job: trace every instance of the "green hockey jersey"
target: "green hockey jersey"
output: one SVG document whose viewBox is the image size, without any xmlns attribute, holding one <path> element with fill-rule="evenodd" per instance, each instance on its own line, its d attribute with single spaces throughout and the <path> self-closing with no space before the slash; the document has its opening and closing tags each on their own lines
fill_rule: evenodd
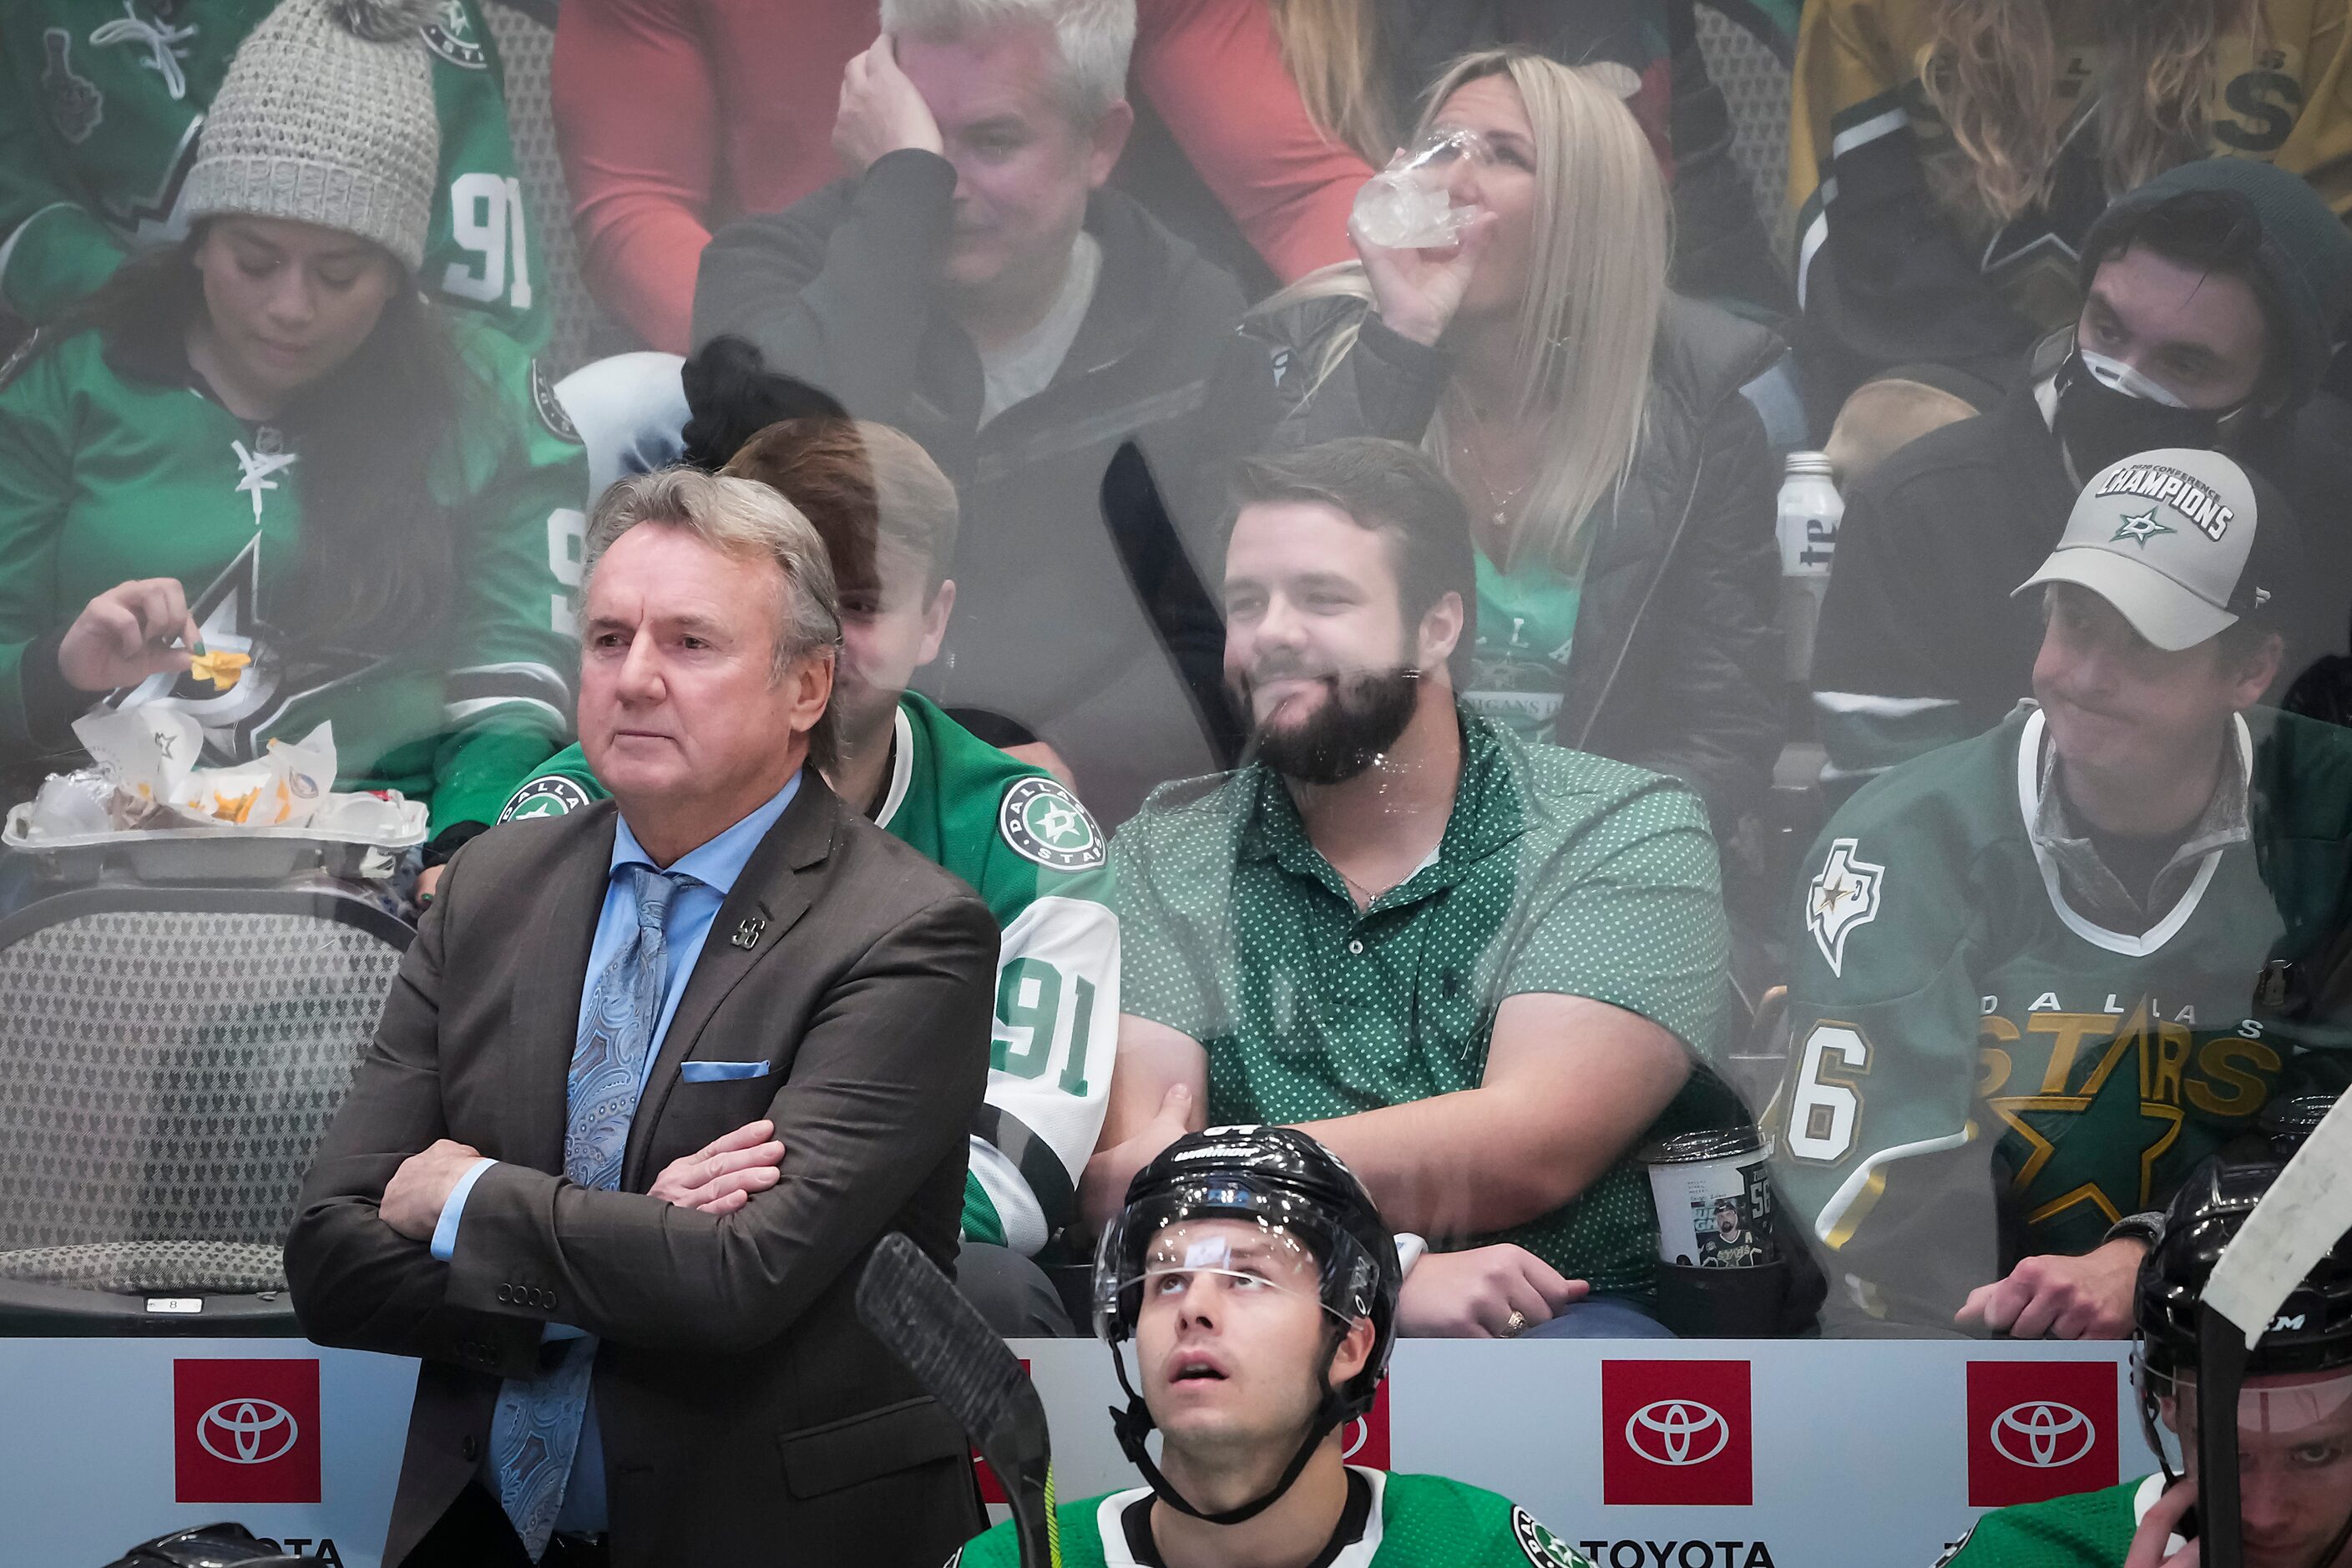
<svg viewBox="0 0 2352 1568">
<path fill-rule="evenodd" d="M 207 110 L 238 47 L 278 0 L 12 0 L 0 9 L 0 302 L 28 321 L 45 322 L 101 285 L 129 254 L 176 242 L 188 229 L 180 200 Z M 439 182 L 419 285 L 437 300 L 489 321 L 532 352 L 544 346 L 550 326 L 507 119 L 503 70 L 478 0 L 442 0 L 438 16 L 422 31 L 431 56 L 440 135 Z"/>
<path fill-rule="evenodd" d="M 2068 900 L 2051 845 L 2028 832 L 2042 800 L 2043 715 L 2026 704 L 1988 733 L 1894 768 L 1840 810 L 1811 851 L 1794 938 L 1789 1069 L 1774 1113 L 1783 1142 L 1777 1169 L 1786 1197 L 1811 1226 L 1847 1287 L 1832 1297 L 1874 1316 L 1948 1325 L 1969 1289 L 1999 1278 L 2021 1255 L 2087 1252 L 2120 1215 L 2162 1206 L 2191 1166 L 2246 1130 L 2273 1092 L 2340 1081 L 2344 1029 L 2295 1002 L 2344 929 L 2352 810 L 2352 732 L 2263 710 L 2233 722 L 2249 809 L 2244 830 L 2182 846 L 2186 892 L 2142 935 L 2106 929 Z"/>
<path fill-rule="evenodd" d="M 2140 1521 L 2164 1491 L 2162 1475 L 2090 1492 L 2068 1495 L 2040 1503 L 2003 1508 L 1982 1516 L 1962 1540 L 1938 1561 L 1935 1568 L 2121 1568 Z M 2186 1542 L 2174 1535 L 2164 1549 L 2167 1557 L 2184 1549 Z"/>
<path fill-rule="evenodd" d="M 1541 1568 L 1590 1568 L 1589 1562 L 1525 1511 L 1499 1495 L 1440 1477 L 1391 1473 L 1349 1467 L 1370 1489 L 1371 1505 L 1360 1535 L 1328 1560 L 1328 1568 L 1502 1568 L 1523 1563 Z M 1127 1515 L 1149 1503 L 1154 1494 L 1146 1487 L 1060 1506 L 1056 1512 L 1065 1568 L 1145 1568 L 1157 1559 L 1132 1551 Z M 946 1568 L 1017 1568 L 1021 1559 L 1010 1520 L 966 1544 Z"/>
<path fill-rule="evenodd" d="M 1050 776 L 982 742 L 924 697 L 908 691 L 899 700 L 894 726 L 892 765 L 876 823 L 976 889 L 1002 929 L 991 1068 L 983 1106 L 974 1126 L 963 1219 L 964 1237 L 1034 1254 L 1073 1214 L 1076 1182 L 1092 1151 L 1105 1114 L 1119 1007 L 1119 931 L 1112 906 L 1104 837 L 1078 800 Z M 499 820 L 561 814 L 606 796 L 576 743 L 551 759 L 516 790 Z"/>
<path fill-rule="evenodd" d="M 273 738 L 299 740 L 321 721 L 332 721 L 342 790 L 393 788 L 429 803 L 433 833 L 459 821 L 489 821 L 519 781 L 568 735 L 577 648 L 569 590 L 577 584 L 587 481 L 583 448 L 538 394 L 546 382 L 519 345 L 473 319 L 448 318 L 463 360 L 481 384 L 477 407 L 440 464 L 433 492 L 457 517 L 456 597 L 441 627 L 412 649 L 392 654 L 336 648 L 315 637 L 298 647 L 272 632 L 273 592 L 297 562 L 302 530 L 299 447 L 274 425 L 241 420 L 205 392 L 177 342 L 113 343 L 97 330 L 32 341 L 0 374 L 0 760 L 34 755 L 23 676 L 27 646 L 67 625 L 93 596 L 129 579 L 178 578 L 209 647 L 251 655 L 255 664 L 226 691 L 186 678 L 156 677 L 123 700 L 174 702 L 202 722 L 209 764 L 250 760 Z"/>
</svg>

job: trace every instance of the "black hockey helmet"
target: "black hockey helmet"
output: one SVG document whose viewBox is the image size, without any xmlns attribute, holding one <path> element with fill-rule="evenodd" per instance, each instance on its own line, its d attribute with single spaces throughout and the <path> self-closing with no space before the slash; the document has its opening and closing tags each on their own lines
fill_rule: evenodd
<svg viewBox="0 0 2352 1568">
<path fill-rule="evenodd" d="M 2163 1232 L 2140 1266 L 2134 1296 L 2139 1345 L 2134 1376 L 2144 1435 L 2171 1485 L 2193 1471 L 2200 1479 L 2196 1510 L 2202 1562 L 2215 1568 L 2236 1568 L 2243 1560 L 2242 1495 L 2242 1433 L 2294 1433 L 2324 1422 L 2337 1432 L 2352 1401 L 2352 1236 L 2339 1237 L 2285 1296 L 2256 1343 L 2204 1298 L 2216 1268 L 2285 1168 L 2272 1161 L 2229 1163 L 2216 1157 L 2197 1168 L 2169 1205 Z M 2333 1563 L 2352 1532 L 2352 1495 L 2346 1496 L 2346 1515 L 2315 1563 Z M 2230 1412 L 2228 1419 L 2188 1418 L 2192 1410 Z"/>
<path fill-rule="evenodd" d="M 2259 1117 L 2257 1129 L 2270 1145 L 2270 1158 L 2284 1163 L 2308 1138 L 2336 1103 L 2336 1096 L 2315 1093 L 2274 1098 L 2266 1103 Z"/>
<path fill-rule="evenodd" d="M 2137 1279 L 2135 1309 L 2144 1369 L 2168 1380 L 2196 1369 L 2202 1291 L 2221 1255 L 2278 1175 L 2283 1164 L 2268 1162 L 2231 1164 L 2213 1160 L 2195 1171 L 2168 1207 L 2163 1236 L 2143 1261 Z M 2352 1235 L 2342 1239 L 2298 1282 L 2248 1358 L 2245 1376 L 2315 1372 L 2352 1366 Z"/>
<path fill-rule="evenodd" d="M 1258 1513 L 1287 1489 L 1328 1432 L 1370 1409 L 1392 1347 L 1402 1275 L 1393 1238 L 1365 1188 L 1346 1165 L 1309 1135 L 1284 1126 L 1220 1127 L 1180 1138 L 1136 1174 L 1128 1190 L 1126 1205 L 1101 1238 L 1094 1274 L 1093 1319 L 1096 1332 L 1110 1345 L 1129 1408 L 1111 1413 L 1122 1447 L 1160 1497 L 1181 1510 L 1219 1523 L 1235 1523 Z M 1118 1346 L 1134 1336 L 1157 1240 L 1171 1226 L 1196 1220 L 1240 1220 L 1255 1225 L 1269 1237 L 1312 1255 L 1319 1302 L 1334 1321 L 1318 1377 L 1326 1391 L 1300 1449 L 1276 1489 L 1252 1503 L 1216 1515 L 1201 1513 L 1168 1485 L 1143 1447 L 1154 1420 L 1129 1378 Z M 1329 1363 L 1348 1329 L 1358 1319 L 1370 1320 L 1375 1341 L 1363 1370 L 1339 1389 L 1328 1386 Z"/>
</svg>

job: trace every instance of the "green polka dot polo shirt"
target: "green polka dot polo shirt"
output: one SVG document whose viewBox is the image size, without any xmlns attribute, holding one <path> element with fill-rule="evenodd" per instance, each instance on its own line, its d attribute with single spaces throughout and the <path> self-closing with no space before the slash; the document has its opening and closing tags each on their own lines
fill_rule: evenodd
<svg viewBox="0 0 2352 1568">
<path fill-rule="evenodd" d="M 1436 859 L 1359 912 L 1339 875 L 1312 846 L 1283 780 L 1264 765 L 1160 789 L 1112 846 L 1123 942 L 1122 1008 L 1198 1039 L 1209 1055 L 1209 1123 L 1307 1121 L 1337 1118 L 1478 1086 L 1497 1008 L 1515 994 L 1559 994 L 1599 1000 L 1654 1021 L 1706 1060 L 1727 1027 L 1727 946 L 1715 848 L 1700 802 L 1677 782 L 1623 764 L 1550 746 L 1528 746 L 1485 721 L 1465 715 L 1463 775 Z M 1655 1266 L 1655 1218 L 1642 1173 L 1627 1158 L 1562 1208 L 1499 1235 L 1442 1238 L 1450 1247 L 1513 1240 L 1601 1292 L 1647 1293 Z"/>
</svg>

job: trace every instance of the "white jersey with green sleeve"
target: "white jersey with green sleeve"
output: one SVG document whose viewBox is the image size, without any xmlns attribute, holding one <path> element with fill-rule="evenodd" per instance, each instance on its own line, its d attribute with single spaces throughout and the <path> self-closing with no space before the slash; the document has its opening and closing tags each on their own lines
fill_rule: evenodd
<svg viewBox="0 0 2352 1568">
<path fill-rule="evenodd" d="M 1002 932 L 988 1087 L 973 1130 L 963 1217 L 964 1238 L 1034 1254 L 1073 1215 L 1076 1179 L 1091 1153 L 1105 1114 L 1118 1018 L 1120 946 L 1104 835 L 1076 797 L 1047 774 L 982 742 L 928 700 L 910 691 L 901 697 L 895 719 L 892 763 L 875 823 L 975 888 L 996 917 Z M 514 792 L 499 821 L 560 815 L 606 796 L 576 744 L 551 758 Z"/>
<path fill-rule="evenodd" d="M 1328 1559 L 1328 1568 L 1591 1568 L 1590 1562 L 1508 1499 L 1443 1477 L 1401 1474 L 1350 1467 L 1350 1473 L 1370 1484 L 1372 1502 L 1360 1535 Z M 1127 1516 L 1153 1495 L 1146 1488 L 1063 1505 L 1056 1510 L 1064 1568 L 1154 1568 L 1156 1559 L 1138 1554 L 1131 1544 Z M 1009 1520 L 966 1544 L 945 1568 L 1019 1568 L 1020 1557 L 1013 1524 Z"/>
</svg>

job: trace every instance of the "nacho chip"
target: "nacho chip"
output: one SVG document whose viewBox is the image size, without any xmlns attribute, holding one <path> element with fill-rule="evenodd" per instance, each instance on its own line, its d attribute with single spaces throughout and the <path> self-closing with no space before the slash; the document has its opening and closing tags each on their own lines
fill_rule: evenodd
<svg viewBox="0 0 2352 1568">
<path fill-rule="evenodd" d="M 212 683 L 217 691 L 225 692 L 236 685 L 244 668 L 251 663 L 250 655 L 224 649 L 215 649 L 191 657 L 191 673 L 194 678 Z"/>
</svg>

